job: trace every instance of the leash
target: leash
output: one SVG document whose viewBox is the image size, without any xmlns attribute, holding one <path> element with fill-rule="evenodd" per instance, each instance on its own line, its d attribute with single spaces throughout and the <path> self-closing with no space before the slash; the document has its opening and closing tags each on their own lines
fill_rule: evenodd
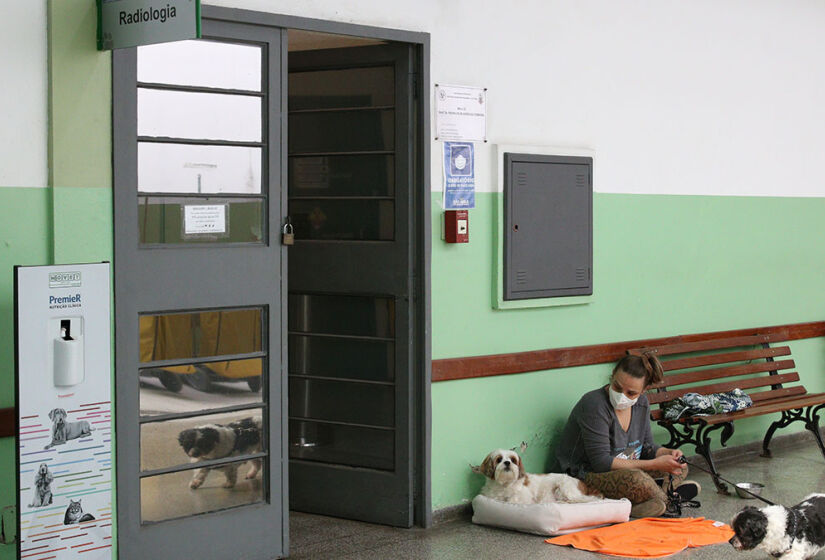
<svg viewBox="0 0 825 560">
<path fill-rule="evenodd" d="M 678 460 L 681 463 L 686 464 L 694 468 L 696 468 L 709 474 L 713 477 L 715 477 L 737 488 L 769 505 L 778 505 L 769 500 L 744 488 L 738 486 L 734 483 L 717 474 L 716 474 L 705 468 L 690 462 L 682 455 Z"/>
</svg>

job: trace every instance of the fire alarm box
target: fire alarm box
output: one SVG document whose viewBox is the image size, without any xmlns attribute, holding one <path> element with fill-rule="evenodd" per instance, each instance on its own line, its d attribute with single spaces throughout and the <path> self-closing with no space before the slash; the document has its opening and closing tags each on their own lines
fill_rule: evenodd
<svg viewBox="0 0 825 560">
<path fill-rule="evenodd" d="M 445 241 L 448 243 L 468 243 L 469 239 L 469 217 L 468 210 L 447 210 L 445 213 Z"/>
</svg>

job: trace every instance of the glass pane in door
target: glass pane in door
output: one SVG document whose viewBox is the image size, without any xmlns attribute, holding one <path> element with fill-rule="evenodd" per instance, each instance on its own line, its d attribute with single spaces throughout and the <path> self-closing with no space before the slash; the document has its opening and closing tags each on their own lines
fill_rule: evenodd
<svg viewBox="0 0 825 560">
<path fill-rule="evenodd" d="M 395 388 L 394 382 L 395 358 L 395 301 L 392 297 L 293 293 L 289 295 L 290 367 L 289 394 L 291 457 L 305 460 L 391 470 L 394 463 Z"/>
<path fill-rule="evenodd" d="M 202 472 L 197 468 L 142 478 L 140 484 L 141 523 L 145 524 L 223 510 L 263 502 L 265 498 L 264 482 L 267 475 L 265 465 L 260 458 L 255 460 L 234 462 Z"/>
<path fill-rule="evenodd" d="M 219 510 L 262 501 L 265 495 L 265 479 L 260 475 L 268 460 L 268 436 L 265 426 L 267 398 L 261 389 L 265 385 L 266 347 L 262 338 L 266 316 L 264 308 L 214 309 L 144 314 L 139 317 L 139 339 L 140 361 L 147 366 L 140 368 L 140 486 L 142 524 Z"/>
<path fill-rule="evenodd" d="M 138 82 L 251 91 L 262 92 L 262 48 L 257 45 L 230 43 L 205 40 L 187 40 L 144 46 L 140 47 L 137 68 L 137 78 Z"/>
</svg>

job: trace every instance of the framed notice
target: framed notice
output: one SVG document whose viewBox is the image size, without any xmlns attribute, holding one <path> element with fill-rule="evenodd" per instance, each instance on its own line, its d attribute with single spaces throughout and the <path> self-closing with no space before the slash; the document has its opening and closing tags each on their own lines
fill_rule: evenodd
<svg viewBox="0 0 825 560">
<path fill-rule="evenodd" d="M 487 89 L 479 87 L 441 85 L 435 84 L 436 131 L 436 140 L 446 141 L 487 142 Z"/>
</svg>

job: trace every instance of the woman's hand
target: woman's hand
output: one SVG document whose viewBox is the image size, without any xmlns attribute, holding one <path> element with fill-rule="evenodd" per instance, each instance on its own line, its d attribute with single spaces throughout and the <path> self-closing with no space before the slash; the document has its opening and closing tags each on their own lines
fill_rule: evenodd
<svg viewBox="0 0 825 560">
<path fill-rule="evenodd" d="M 669 451 L 674 451 L 679 454 L 664 453 L 659 455 L 651 461 L 652 470 L 657 470 L 673 474 L 681 474 L 684 465 L 678 461 L 682 454 L 676 450 L 666 450 Z"/>
<path fill-rule="evenodd" d="M 674 458 L 678 459 L 684 455 L 680 450 L 676 449 L 672 449 L 661 447 L 656 451 L 656 457 L 667 455 L 673 456 Z"/>
</svg>

